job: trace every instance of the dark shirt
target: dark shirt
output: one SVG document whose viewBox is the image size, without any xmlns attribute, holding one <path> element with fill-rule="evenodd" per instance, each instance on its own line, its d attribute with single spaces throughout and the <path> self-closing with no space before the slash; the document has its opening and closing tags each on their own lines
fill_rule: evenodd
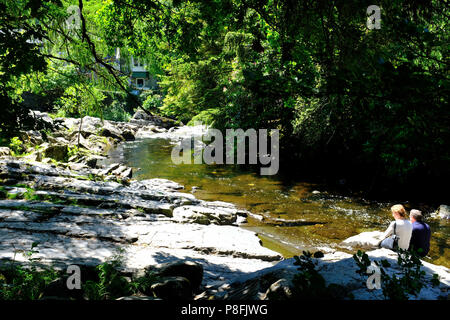
<svg viewBox="0 0 450 320">
<path fill-rule="evenodd" d="M 410 250 L 413 249 L 417 251 L 420 247 L 423 251 L 418 254 L 423 257 L 427 255 L 429 251 L 430 246 L 430 242 L 431 232 L 430 228 L 426 223 L 417 221 L 412 224 L 413 228 L 410 243 Z"/>
</svg>

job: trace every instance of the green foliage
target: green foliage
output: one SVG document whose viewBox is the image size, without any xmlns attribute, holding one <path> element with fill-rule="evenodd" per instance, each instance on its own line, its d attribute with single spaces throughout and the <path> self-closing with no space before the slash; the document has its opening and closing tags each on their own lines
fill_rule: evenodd
<svg viewBox="0 0 450 320">
<path fill-rule="evenodd" d="M 438 286 L 440 283 L 439 275 L 437 274 L 433 274 L 433 277 L 431 281 L 432 286 Z"/>
<path fill-rule="evenodd" d="M 75 117 L 80 117 L 86 115 L 102 115 L 101 103 L 106 98 L 102 91 L 96 88 L 92 85 L 82 85 L 76 84 L 65 89 L 64 93 L 56 103 L 58 107 L 58 116 Z"/>
<path fill-rule="evenodd" d="M 302 256 L 294 256 L 295 261 L 294 264 L 298 266 L 299 273 L 294 276 L 292 293 L 293 295 L 293 299 L 307 300 L 322 299 L 328 299 L 333 298 L 331 290 L 326 286 L 324 277 L 315 269 L 317 263 L 312 260 L 313 255 L 309 252 L 304 251 Z M 318 258 L 323 257 L 323 253 L 319 252 L 315 252 L 314 258 Z"/>
<path fill-rule="evenodd" d="M 147 274 L 141 277 L 134 279 L 130 282 L 130 287 L 133 294 L 144 294 L 148 293 L 150 289 L 153 284 L 157 283 L 160 278 L 157 274 L 151 273 L 147 273 Z"/>
<path fill-rule="evenodd" d="M 128 295 L 130 292 L 128 280 L 122 276 L 118 270 L 122 264 L 123 256 L 123 250 L 119 249 L 117 253 L 108 261 L 96 267 L 98 275 L 98 281 L 89 280 L 84 284 L 83 289 L 86 298 L 90 300 L 99 300 L 114 299 L 124 295 Z"/>
<path fill-rule="evenodd" d="M 77 155 L 79 153 L 79 149 L 77 145 L 73 145 L 75 146 L 68 146 L 67 160 L 68 159 L 69 159 L 73 156 Z"/>
<path fill-rule="evenodd" d="M 21 196 L 19 193 L 7 193 L 6 195 L 8 199 L 15 199 L 19 197 L 19 196 L 23 199 L 31 201 L 35 200 L 39 200 L 39 197 L 34 193 L 37 192 L 33 189 L 25 186 L 26 190 Z"/>
<path fill-rule="evenodd" d="M 155 93 L 151 90 L 147 90 L 149 91 L 144 94 L 141 94 L 143 100 L 144 99 L 142 107 L 144 107 L 142 108 L 151 112 L 158 112 L 162 105 L 162 97 L 159 93 Z"/>
<path fill-rule="evenodd" d="M 123 250 L 119 250 L 110 260 L 96 267 L 98 274 L 98 281 L 94 281 L 90 280 L 86 282 L 82 289 L 86 298 L 90 300 L 105 300 L 116 299 L 120 297 L 135 294 L 141 294 L 147 291 L 153 283 L 155 283 L 158 279 L 157 275 L 151 274 L 132 280 L 129 280 L 121 274 L 119 270 L 122 264 L 123 256 L 122 258 Z"/>
<path fill-rule="evenodd" d="M 204 125 L 209 125 L 214 126 L 216 120 L 218 115 L 220 114 L 220 109 L 214 108 L 210 109 L 209 109 L 202 111 L 191 119 L 187 124 L 188 125 L 194 125 L 196 121 L 197 122 L 201 122 Z"/>
<path fill-rule="evenodd" d="M 424 285 L 424 281 L 425 271 L 421 270 L 422 263 L 419 256 L 414 252 L 399 249 L 398 254 L 398 264 L 401 268 L 402 278 L 397 279 L 395 275 L 391 277 L 385 273 L 383 267 L 381 270 L 383 281 L 385 284 L 383 291 L 384 295 L 390 299 L 404 299 L 407 294 L 416 295 L 420 292 Z M 405 292 L 404 296 L 401 292 Z"/>
<path fill-rule="evenodd" d="M 11 150 L 12 154 L 16 156 L 22 154 L 25 150 L 24 144 L 20 139 L 19 137 L 12 137 L 10 141 L 9 147 Z"/>
<path fill-rule="evenodd" d="M 107 120 L 128 122 L 131 117 L 130 113 L 126 111 L 126 106 L 122 103 L 116 100 L 114 100 L 109 106 L 105 106 L 103 110 L 103 115 L 102 113 L 103 118 Z"/>
<path fill-rule="evenodd" d="M 202 111 L 220 106 L 223 97 L 222 90 L 218 84 L 221 80 L 221 61 L 214 57 L 208 59 L 196 62 L 185 62 L 172 64 L 168 75 L 164 77 L 160 84 L 166 94 L 163 101 L 163 105 L 160 109 L 162 115 L 176 118 L 184 123 L 186 123 L 196 115 Z"/>
<path fill-rule="evenodd" d="M 99 279 L 97 282 L 90 280 L 85 283 L 84 288 L 84 292 L 86 296 L 89 300 L 100 300 L 115 299 L 124 295 L 129 295 L 131 291 L 129 288 L 129 284 L 127 280 L 117 271 L 118 265 L 116 261 L 104 263 L 96 267 L 98 274 Z"/>
<path fill-rule="evenodd" d="M 47 14 L 51 12 L 58 6 L 59 2 L 51 0 L 33 1 L 12 1 L 0 0 L 0 23 L 2 26 L 2 36 L 0 40 L 0 104 L 2 107 L 2 113 L 0 113 L 0 134 L 7 136 L 11 136 L 24 126 L 29 125 L 32 121 L 28 113 L 15 93 L 15 88 L 14 79 L 24 74 L 33 72 L 44 71 L 46 64 L 44 57 L 39 54 L 39 48 L 38 41 L 43 39 L 45 35 L 41 22 Z M 37 41 L 29 41 L 33 39 Z"/>
<path fill-rule="evenodd" d="M 8 267 L 0 269 L 0 300 L 35 300 L 40 298 L 46 285 L 47 285 L 58 277 L 58 273 L 54 270 L 50 268 L 38 269 L 37 264 L 37 259 L 32 256 L 40 251 L 36 250 L 38 243 L 33 243 L 30 249 L 22 253 L 27 259 L 28 264 L 24 266 L 17 264 L 14 260 Z"/>
<path fill-rule="evenodd" d="M 285 162 L 307 166 L 309 171 L 315 168 L 326 175 L 347 175 L 370 189 L 377 185 L 395 188 L 421 178 L 427 186 L 443 174 L 450 176 L 448 92 L 448 22 L 445 5 L 440 1 L 412 2 L 405 5 L 401 2 L 383 0 L 378 4 L 382 9 L 382 29 L 369 31 L 366 27 L 368 1 L 289 1 L 275 4 L 271 1 L 212 1 L 207 5 L 200 1 L 171 2 L 162 7 L 157 1 L 125 0 L 121 4 L 107 3 L 101 9 L 102 28 L 109 43 L 122 44 L 133 52 L 150 57 L 161 66 L 161 86 L 164 98 L 161 110 L 165 115 L 177 117 L 185 123 L 206 110 L 215 109 L 221 111 L 211 114 L 213 126 L 220 128 L 280 128 Z"/>
<path fill-rule="evenodd" d="M 354 259 L 359 269 L 355 272 L 361 275 L 367 275 L 367 269 L 371 264 L 371 262 L 367 254 L 364 252 L 360 250 L 358 250 L 356 254 L 353 255 L 353 259 Z"/>
<path fill-rule="evenodd" d="M 414 295 L 417 296 L 425 285 L 425 272 L 421 269 L 422 263 L 418 254 L 413 251 L 399 249 L 397 262 L 400 270 L 400 272 L 391 275 L 384 269 L 392 266 L 387 260 L 375 261 L 375 264 L 380 268 L 381 276 L 381 283 L 383 294 L 387 299 L 394 300 L 408 300 L 410 295 Z M 366 253 L 359 250 L 353 257 L 359 268 L 356 272 L 362 276 L 367 274 L 367 268 L 372 264 Z M 437 275 L 434 275 L 430 283 L 434 286 L 439 284 L 439 280 Z"/>
<path fill-rule="evenodd" d="M 332 178 L 346 176 L 364 186 L 367 191 L 381 186 L 396 190 L 411 185 L 435 186 L 435 180 L 450 176 L 450 124 L 448 66 L 449 49 L 447 5 L 437 0 L 407 2 L 382 0 L 378 4 L 382 9 L 382 29 L 369 31 L 366 27 L 368 1 L 265 1 L 156 1 L 152 0 L 82 1 L 85 32 L 81 35 L 64 28 L 68 14 L 60 1 L 31 0 L 11 1 L 1 0 L 0 5 L 2 27 L 5 31 L 0 43 L 0 105 L 5 106 L 0 119 L 0 130 L 3 135 L 11 136 L 30 121 L 22 96 L 29 92 L 45 97 L 61 116 L 79 116 L 90 115 L 113 120 L 127 120 L 137 102 L 108 98 L 110 91 L 127 88 L 127 75 L 111 70 L 104 62 L 111 62 L 116 48 L 121 47 L 121 63 L 127 63 L 132 55 L 146 62 L 151 71 L 160 79 L 160 91 L 141 98 L 146 109 L 187 123 L 196 117 L 219 128 L 278 128 L 280 133 L 283 163 L 308 167 L 308 172 L 315 172 Z"/>
</svg>

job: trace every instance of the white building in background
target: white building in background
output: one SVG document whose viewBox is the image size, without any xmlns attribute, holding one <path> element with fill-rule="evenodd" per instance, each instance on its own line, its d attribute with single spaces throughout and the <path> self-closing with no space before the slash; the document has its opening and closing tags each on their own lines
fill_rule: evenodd
<svg viewBox="0 0 450 320">
<path fill-rule="evenodd" d="M 157 88 L 157 83 L 156 78 L 151 75 L 147 69 L 145 64 L 137 58 L 131 56 L 130 63 L 125 62 L 125 60 L 121 58 L 120 52 L 120 48 L 117 48 L 115 55 L 115 65 L 117 69 L 126 74 L 130 74 L 129 81 L 130 86 L 137 90 L 148 90 Z"/>
</svg>

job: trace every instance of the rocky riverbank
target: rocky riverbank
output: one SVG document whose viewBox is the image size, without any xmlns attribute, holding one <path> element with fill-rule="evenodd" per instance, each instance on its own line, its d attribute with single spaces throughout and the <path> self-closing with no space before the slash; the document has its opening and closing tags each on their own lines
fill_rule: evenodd
<svg viewBox="0 0 450 320">
<path fill-rule="evenodd" d="M 7 158 L 1 158 L 0 171 L 5 199 L 0 200 L 0 258 L 13 259 L 15 253 L 28 250 L 33 242 L 39 243 L 39 253 L 34 257 L 39 258 L 41 263 L 57 265 L 64 267 L 71 264 L 96 265 L 103 263 L 120 249 L 124 258 L 123 271 L 133 273 L 159 263 L 181 260 L 195 261 L 202 264 L 204 269 L 204 285 L 210 285 L 218 282 L 227 282 L 240 274 L 271 266 L 271 262 L 281 258 L 278 254 L 261 246 L 258 237 L 252 232 L 236 227 L 238 223 L 245 220 L 246 213 L 227 203 L 201 201 L 189 194 L 180 192 L 181 186 L 171 181 L 159 179 L 121 182 L 101 181 L 99 170 L 87 169 L 80 171 L 65 169 L 52 165 Z M 26 260 L 21 256 L 16 254 L 15 260 Z"/>
<path fill-rule="evenodd" d="M 47 123 L 48 131 L 28 131 L 21 134 L 26 156 L 15 158 L 7 148 L 0 149 L 0 260 L 4 263 L 13 260 L 23 263 L 28 259 L 19 253 L 29 250 L 33 243 L 38 243 L 38 251 L 32 256 L 43 265 L 51 265 L 62 270 L 73 264 L 89 268 L 107 261 L 120 253 L 122 260 L 120 272 L 133 279 L 155 269 L 160 276 L 159 282 L 154 284 L 148 294 L 165 299 L 288 299 L 293 277 L 298 271 L 292 259 L 283 260 L 279 254 L 264 247 L 255 233 L 238 227 L 250 213 L 240 209 L 229 203 L 197 200 L 192 194 L 183 192 L 183 186 L 166 179 L 132 180 L 133 169 L 118 163 L 105 167 L 100 164 L 108 150 L 122 141 L 151 136 L 166 136 L 174 140 L 178 139 L 175 121 L 146 115 L 141 112 L 136 114 L 129 123 L 106 121 L 89 117 L 78 119 L 52 118 L 43 113 L 34 113 L 39 120 Z M 382 299 L 381 291 L 369 291 L 356 271 L 357 266 L 349 254 L 330 249 L 323 258 L 317 259 L 318 269 L 327 282 L 339 285 L 342 291 L 339 298 L 353 296 L 357 299 Z M 428 283 L 417 298 L 432 299 L 447 297 L 450 276 L 447 268 L 424 263 Z M 369 256 L 379 259 L 386 257 L 393 261 L 391 272 L 396 273 L 395 256 L 385 250 L 369 251 Z M 431 286 L 431 274 L 439 274 L 440 286 Z"/>
<path fill-rule="evenodd" d="M 278 254 L 261 246 L 260 241 L 255 233 L 236 227 L 245 220 L 247 213 L 228 203 L 200 201 L 188 193 L 179 192 L 184 187 L 169 180 L 157 179 L 138 181 L 132 180 L 132 169 L 118 163 L 103 168 L 98 163 L 106 154 L 107 150 L 121 141 L 133 139 L 142 135 L 165 132 L 175 124 L 170 121 L 149 119 L 139 114 L 129 123 L 102 122 L 97 118 L 86 117 L 82 119 L 53 119 L 42 113 L 36 113 L 40 119 L 47 122 L 53 129 L 45 134 L 39 131 L 23 132 L 21 138 L 26 144 L 28 155 L 19 158 L 11 156 L 11 152 L 4 147 L 0 161 L 1 196 L 0 205 L 0 258 L 4 262 L 12 259 L 25 262 L 26 258 L 18 253 L 28 250 L 33 243 L 38 243 L 38 252 L 33 257 L 41 263 L 63 269 L 72 264 L 95 266 L 107 261 L 120 251 L 123 259 L 122 272 L 126 274 L 142 274 L 143 270 L 162 263 L 185 261 L 194 262 L 202 268 L 202 288 L 228 283 L 237 276 L 271 266 L 282 257 Z M 70 148 L 78 147 L 77 154 L 70 155 Z"/>
</svg>

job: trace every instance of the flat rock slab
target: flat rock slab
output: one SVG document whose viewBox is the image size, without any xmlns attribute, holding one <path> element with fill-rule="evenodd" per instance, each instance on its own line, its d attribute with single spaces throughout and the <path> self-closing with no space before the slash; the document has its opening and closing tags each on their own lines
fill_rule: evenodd
<svg viewBox="0 0 450 320">
<path fill-rule="evenodd" d="M 242 218 L 248 214 L 229 203 L 201 201 L 191 194 L 181 192 L 183 186 L 166 179 L 132 180 L 127 183 L 102 181 L 102 169 L 92 169 L 83 166 L 82 170 L 71 170 L 47 164 L 2 158 L 0 162 L 0 172 L 2 177 L 27 186 L 30 190 L 22 188 L 16 192 L 14 200 L 0 199 L 0 261 L 14 260 L 24 262 L 28 259 L 21 254 L 31 249 L 32 243 L 39 243 L 33 256 L 44 265 L 52 265 L 64 268 L 70 264 L 90 265 L 95 267 L 120 253 L 123 259 L 123 271 L 137 273 L 159 263 L 187 260 L 202 264 L 204 271 L 203 285 L 210 286 L 224 283 L 250 272 L 271 266 L 282 258 L 280 254 L 263 247 L 256 233 L 236 227 L 237 217 Z M 112 171 L 120 169 L 120 164 L 106 169 Z M 33 201 L 22 199 L 28 193 L 33 197 Z"/>
<path fill-rule="evenodd" d="M 0 233 L 0 258 L 25 262 L 26 258 L 20 253 L 30 249 L 33 242 L 38 242 L 37 253 L 32 256 L 44 264 L 52 264 L 63 268 L 71 264 L 77 264 L 94 266 L 102 263 L 111 258 L 121 250 L 124 258 L 124 271 L 133 272 L 161 263 L 183 260 L 193 261 L 202 264 L 204 269 L 204 285 L 210 285 L 228 282 L 237 277 L 256 270 L 271 267 L 273 263 L 259 259 L 243 258 L 226 255 L 205 254 L 193 249 L 159 247 L 134 244 L 125 244 L 96 239 L 82 239 L 49 233 L 37 233 L 5 229 L 1 228 Z"/>
<path fill-rule="evenodd" d="M 354 236 L 348 238 L 341 242 L 341 245 L 347 247 L 357 247 L 367 249 L 376 249 L 381 241 L 384 233 L 380 231 L 373 231 L 371 232 L 364 232 Z"/>
</svg>

